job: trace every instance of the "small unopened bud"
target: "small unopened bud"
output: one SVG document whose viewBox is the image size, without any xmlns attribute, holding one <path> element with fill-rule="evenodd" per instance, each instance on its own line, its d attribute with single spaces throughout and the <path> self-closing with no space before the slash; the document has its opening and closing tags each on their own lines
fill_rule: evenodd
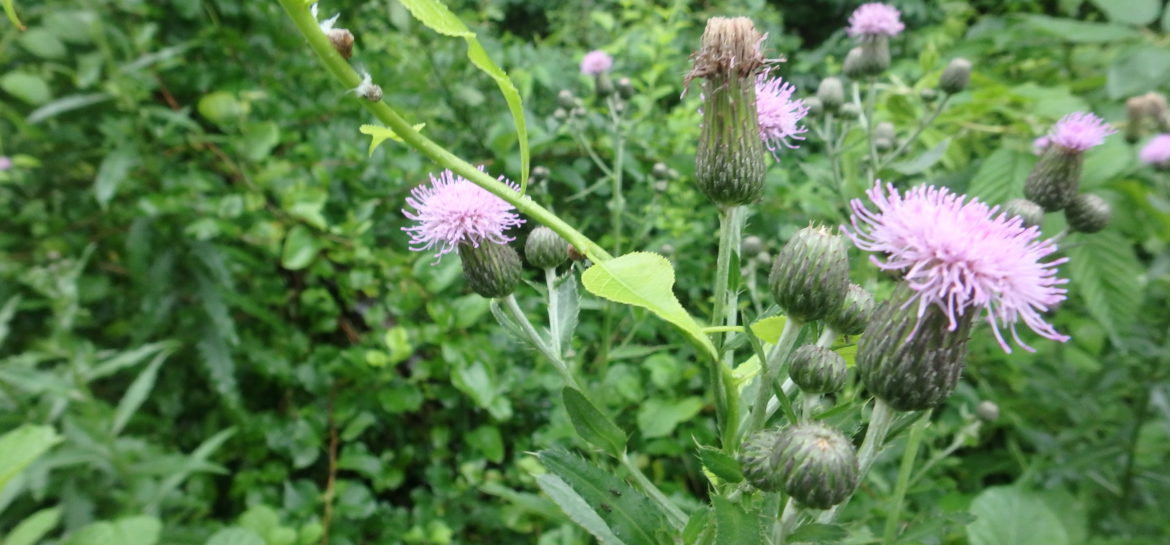
<svg viewBox="0 0 1170 545">
<path fill-rule="evenodd" d="M 557 97 L 558 103 L 562 108 L 571 109 L 577 106 L 577 99 L 570 90 L 564 89 L 559 92 Z"/>
<path fill-rule="evenodd" d="M 776 430 L 764 429 L 753 433 L 747 437 L 741 447 L 738 459 L 746 481 L 757 489 L 767 492 L 778 492 L 783 486 L 780 473 L 774 469 L 774 455 L 779 434 Z"/>
<path fill-rule="evenodd" d="M 894 148 L 895 143 L 894 140 L 887 138 L 881 138 L 875 137 L 874 142 L 874 146 L 876 150 L 880 152 L 884 152 L 889 151 Z"/>
<path fill-rule="evenodd" d="M 569 117 L 569 113 L 566 109 L 557 107 L 552 114 L 554 118 L 560 121 L 563 121 Z"/>
<path fill-rule="evenodd" d="M 383 92 L 380 86 L 372 82 L 372 76 L 367 72 L 362 72 L 362 79 L 358 86 L 353 91 L 355 94 L 372 102 L 377 102 L 382 100 L 383 96 Z"/>
<path fill-rule="evenodd" d="M 352 57 L 354 42 L 354 36 L 348 29 L 340 28 L 332 28 L 326 34 L 331 44 L 343 58 L 348 60 Z"/>
<path fill-rule="evenodd" d="M 525 246 L 525 256 L 528 262 L 539 269 L 553 269 L 565 262 L 568 257 L 568 243 L 550 228 L 543 226 L 538 226 L 529 233 Z"/>
<path fill-rule="evenodd" d="M 1002 207 L 1004 213 L 1010 216 L 1017 216 L 1021 218 L 1023 224 L 1028 227 L 1039 226 L 1043 220 L 1044 215 L 1044 211 L 1040 206 L 1033 202 L 1026 199 L 1017 198 L 1008 201 Z"/>
<path fill-rule="evenodd" d="M 596 75 L 596 90 L 599 96 L 605 97 L 614 93 L 615 89 L 614 84 L 608 74 L 603 73 Z"/>
<path fill-rule="evenodd" d="M 920 96 L 924 102 L 931 103 L 937 100 L 938 96 L 938 92 L 932 88 L 924 88 L 919 92 Z"/>
<path fill-rule="evenodd" d="M 844 301 L 838 312 L 826 318 L 826 323 L 839 333 L 847 335 L 858 335 L 864 332 L 874 311 L 875 303 L 872 295 L 863 288 L 855 284 L 850 284 Z"/>
<path fill-rule="evenodd" d="M 583 106 L 578 106 L 573 108 L 570 112 L 570 116 L 576 118 L 580 118 L 585 116 L 587 112 Z"/>
<path fill-rule="evenodd" d="M 665 192 L 669 188 L 669 184 L 668 180 L 659 180 L 654 183 L 653 187 L 654 187 L 655 191 L 660 192 Z"/>
<path fill-rule="evenodd" d="M 1067 222 L 1072 230 L 1085 233 L 1095 233 L 1105 228 L 1110 221 L 1112 213 L 1111 206 L 1102 198 L 1093 194 L 1084 193 L 1075 197 L 1064 211 Z"/>
<path fill-rule="evenodd" d="M 660 254 L 666 257 L 670 257 L 675 253 L 675 249 L 673 245 L 669 244 L 664 244 L 660 247 L 659 252 Z"/>
<path fill-rule="evenodd" d="M 828 111 L 835 111 L 844 101 L 844 90 L 843 85 L 840 79 L 833 77 L 829 77 L 822 80 L 819 85 L 817 91 L 816 96 L 823 104 Z"/>
<path fill-rule="evenodd" d="M 617 82 L 617 91 L 622 98 L 627 100 L 633 97 L 636 91 L 629 77 L 622 77 Z"/>
<path fill-rule="evenodd" d="M 939 84 L 939 89 L 943 92 L 949 94 L 954 94 L 963 91 L 969 84 L 972 66 L 971 62 L 963 58 L 954 58 L 946 67 L 940 77 Z"/>
<path fill-rule="evenodd" d="M 507 244 L 500 244 L 484 241 L 477 246 L 462 243 L 458 249 L 463 267 L 464 276 L 472 290 L 484 297 L 491 298 L 505 297 L 513 292 L 521 276 L 521 264 L 520 257 L 512 247 Z"/>
<path fill-rule="evenodd" d="M 755 258 L 758 265 L 763 266 L 768 266 L 772 265 L 773 261 L 771 254 L 767 251 L 761 251 Z"/>
<path fill-rule="evenodd" d="M 546 180 L 550 178 L 551 174 L 550 170 L 546 167 L 537 165 L 533 168 L 530 175 L 530 179 L 535 182 L 542 181 Z"/>
<path fill-rule="evenodd" d="M 874 139 L 884 139 L 892 141 L 896 138 L 896 129 L 893 123 L 887 121 L 885 122 L 881 122 L 876 125 L 874 129 Z"/>
<path fill-rule="evenodd" d="M 879 75 L 889 68 L 891 61 L 888 38 L 883 35 L 872 35 L 864 38 L 861 43 L 861 56 L 860 58 L 861 70 L 864 75 L 873 76 Z"/>
<path fill-rule="evenodd" d="M 805 105 L 808 109 L 808 114 L 814 117 L 818 117 L 825 112 L 825 106 L 819 98 L 815 97 L 811 97 L 803 99 Z"/>
<path fill-rule="evenodd" d="M 1048 212 L 1060 211 L 1067 206 L 1077 194 L 1084 156 L 1079 152 L 1067 150 L 1057 145 L 1049 145 L 1044 151 L 1041 157 L 1027 177 L 1025 184 L 1025 197 Z"/>
<path fill-rule="evenodd" d="M 859 469 L 856 451 L 852 443 L 842 433 L 819 422 L 805 422 L 781 429 L 775 443 L 772 459 L 773 467 L 785 493 L 804 506 L 820 509 L 827 509 L 844 501 L 852 495 L 859 481 Z"/>
<path fill-rule="evenodd" d="M 863 53 L 861 47 L 853 47 L 847 54 L 843 62 L 843 74 L 847 77 L 854 80 L 859 79 L 867 75 L 863 62 Z"/>
<path fill-rule="evenodd" d="M 669 176 L 669 168 L 666 164 L 661 162 L 658 162 L 653 165 L 651 170 L 651 174 L 654 178 L 661 179 L 667 179 Z"/>
<path fill-rule="evenodd" d="M 808 227 L 801 230 L 783 247 L 776 259 L 769 277 L 769 287 L 779 305 L 791 319 L 806 322 L 822 319 L 836 313 L 843 303 L 849 285 L 848 262 L 845 245 L 841 238 L 831 233 L 828 229 Z"/>
<path fill-rule="evenodd" d="M 975 411 L 976 415 L 981 419 L 988 422 L 993 422 L 998 419 L 1000 411 L 998 405 L 992 401 L 988 400 L 984 400 L 977 404 Z"/>
<path fill-rule="evenodd" d="M 817 345 L 804 345 L 795 351 L 791 357 L 789 376 L 803 392 L 813 394 L 835 393 L 843 387 L 847 372 L 847 366 L 842 356 L 831 350 Z"/>
<path fill-rule="evenodd" d="M 765 246 L 761 238 L 753 235 L 743 238 L 741 245 L 741 254 L 748 258 L 754 257 L 764 250 Z"/>
<path fill-rule="evenodd" d="M 1131 144 L 1136 142 L 1141 138 L 1144 121 L 1147 115 L 1147 95 L 1133 96 L 1126 100 L 1127 122 L 1125 128 L 1125 139 Z"/>
<path fill-rule="evenodd" d="M 860 116 L 860 107 L 855 103 L 851 102 L 847 102 L 840 107 L 838 113 L 841 118 L 847 120 L 857 120 Z"/>
</svg>

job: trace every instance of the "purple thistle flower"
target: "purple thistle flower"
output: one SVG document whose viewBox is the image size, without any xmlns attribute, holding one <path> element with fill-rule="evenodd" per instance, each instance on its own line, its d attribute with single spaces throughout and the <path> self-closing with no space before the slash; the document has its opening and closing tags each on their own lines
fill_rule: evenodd
<svg viewBox="0 0 1170 545">
<path fill-rule="evenodd" d="M 1038 156 L 1043 154 L 1044 151 L 1050 146 L 1051 142 L 1049 136 L 1042 136 L 1033 140 L 1032 145 L 1032 150 L 1034 154 Z"/>
<path fill-rule="evenodd" d="M 11 159 L 6 156 L 0 156 L 0 171 L 5 171 L 11 168 L 13 163 Z"/>
<path fill-rule="evenodd" d="M 1083 152 L 1093 147 L 1103 144 L 1106 137 L 1117 132 L 1099 117 L 1091 113 L 1081 112 L 1076 112 L 1065 115 L 1054 124 L 1048 135 L 1050 143 L 1057 145 L 1070 152 Z"/>
<path fill-rule="evenodd" d="M 586 54 L 581 61 L 580 69 L 583 74 L 595 76 L 599 75 L 610 70 L 614 61 L 611 56 L 603 51 L 599 50 L 595 50 Z"/>
<path fill-rule="evenodd" d="M 804 140 L 803 134 L 808 128 L 798 124 L 807 114 L 809 109 L 803 100 L 791 100 L 796 87 L 789 82 L 784 82 L 781 77 L 769 78 L 763 74 L 757 77 L 756 88 L 756 98 L 757 114 L 760 136 L 774 156 L 782 144 L 789 149 L 798 147 L 789 140 Z"/>
<path fill-rule="evenodd" d="M 411 251 L 428 251 L 437 248 L 436 261 L 462 244 L 478 247 L 484 241 L 496 244 L 505 244 L 514 239 L 503 234 L 506 230 L 524 222 L 514 211 L 513 206 L 497 196 L 447 169 L 436 176 L 430 175 L 430 185 L 424 184 L 412 189 L 406 203 L 414 212 L 403 209 L 402 213 L 416 224 L 402 228 L 411 234 Z M 500 178 L 515 191 L 519 189 L 517 185 Z"/>
<path fill-rule="evenodd" d="M 1057 266 L 1066 262 L 1067 258 L 1040 262 L 1058 250 L 1054 239 L 1041 240 L 1038 227 L 1025 227 L 1019 217 L 1004 213 L 977 200 L 951 193 L 945 188 L 918 186 L 901 196 L 891 184 L 883 187 L 880 181 L 866 193 L 878 210 L 870 212 L 859 198 L 852 201 L 852 229 L 841 228 L 859 249 L 885 255 L 884 260 L 872 255 L 870 259 L 879 269 L 903 272 L 907 285 L 918 293 L 906 303 L 918 300 L 918 317 L 922 317 L 929 305 L 937 305 L 949 319 L 952 332 L 959 326 L 958 317 L 983 309 L 1001 347 L 1010 354 L 1011 349 L 1001 332 L 1001 326 L 1009 329 L 1016 344 L 1029 351 L 1034 351 L 1020 339 L 1015 326 L 1021 320 L 1038 335 L 1064 343 L 1070 338 L 1059 333 L 1040 315 L 1064 299 L 1067 290 L 1061 287 L 1068 280 L 1056 278 Z"/>
<path fill-rule="evenodd" d="M 1139 152 L 1139 159 L 1146 164 L 1161 167 L 1170 166 L 1170 134 L 1159 134 L 1149 141 Z"/>
<path fill-rule="evenodd" d="M 883 35 L 889 37 L 895 36 L 903 31 L 905 26 L 900 19 L 900 13 L 897 8 L 883 3 L 867 3 L 860 6 L 850 15 L 847 32 L 850 37 L 866 37 Z"/>
</svg>

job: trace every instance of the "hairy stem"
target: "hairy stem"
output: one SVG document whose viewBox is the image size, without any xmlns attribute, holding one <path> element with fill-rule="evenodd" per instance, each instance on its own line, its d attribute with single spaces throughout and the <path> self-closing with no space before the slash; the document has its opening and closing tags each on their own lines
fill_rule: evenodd
<svg viewBox="0 0 1170 545">
<path fill-rule="evenodd" d="M 788 359 L 803 324 L 790 317 L 786 321 L 780 337 L 767 356 L 767 360 L 761 363 L 761 368 L 757 396 L 751 412 L 751 420 L 744 430 L 745 434 L 758 430 L 763 426 L 766 420 L 768 402 L 772 394 L 772 386 L 784 362 Z"/>
<path fill-rule="evenodd" d="M 632 461 L 626 453 L 623 453 L 620 460 L 622 466 L 626 468 L 630 473 L 632 478 L 639 486 L 644 491 L 663 508 L 671 522 L 672 526 L 680 529 L 686 524 L 687 518 L 685 514 L 651 481 L 645 476 L 642 472 Z"/>
</svg>

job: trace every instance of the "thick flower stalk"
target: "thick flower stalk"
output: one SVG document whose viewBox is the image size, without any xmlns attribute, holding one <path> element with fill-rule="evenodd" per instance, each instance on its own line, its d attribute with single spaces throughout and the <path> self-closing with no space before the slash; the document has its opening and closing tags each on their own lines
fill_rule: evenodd
<svg viewBox="0 0 1170 545">
<path fill-rule="evenodd" d="M 1025 187 L 1025 196 L 1049 212 L 1061 210 L 1069 204 L 1078 192 L 1084 152 L 1103 143 L 1106 137 L 1117 132 L 1104 121 L 1092 113 L 1075 112 L 1065 116 L 1055 123 L 1045 140 L 1038 140 L 1033 146 L 1044 151 L 1027 179 Z"/>
<path fill-rule="evenodd" d="M 860 249 L 875 253 L 870 259 L 880 269 L 900 272 L 906 284 L 913 292 L 902 305 L 916 305 L 915 313 L 920 321 L 932 307 L 941 310 L 947 330 L 958 331 L 963 321 L 983 310 L 1000 346 L 1007 352 L 1012 351 L 1001 330 L 1008 329 L 1017 345 L 1032 351 L 1018 336 L 1017 325 L 1021 321 L 1042 337 L 1063 342 L 1069 340 L 1043 319 L 1042 314 L 1066 298 L 1065 280 L 1057 277 L 1057 266 L 1066 262 L 1067 258 L 1044 261 L 1057 251 L 1054 240 L 1041 240 L 1039 228 L 1025 226 L 1020 217 L 1010 215 L 977 200 L 954 194 L 943 188 L 919 185 L 901 196 L 892 185 L 883 186 L 880 182 L 867 192 L 876 210 L 870 211 L 860 199 L 852 201 L 852 228 L 844 227 L 845 232 Z"/>
</svg>

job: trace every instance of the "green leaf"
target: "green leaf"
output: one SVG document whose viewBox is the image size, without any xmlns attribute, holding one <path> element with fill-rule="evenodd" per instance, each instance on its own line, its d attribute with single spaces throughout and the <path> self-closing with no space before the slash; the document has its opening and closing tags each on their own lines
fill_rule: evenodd
<svg viewBox="0 0 1170 545">
<path fill-rule="evenodd" d="M 1128 26 L 1112 23 L 1104 23 L 1084 22 L 1076 20 L 1039 15 L 1026 15 L 1021 17 L 1024 23 L 1033 29 L 1068 42 L 1077 43 L 1099 43 L 1134 40 L 1140 39 L 1142 35 L 1138 30 Z"/>
<path fill-rule="evenodd" d="M 1016 150 L 1009 146 L 1004 146 L 994 152 L 985 159 L 970 182 L 966 193 L 990 205 L 1001 204 L 1013 198 L 1022 197 L 1023 193 L 1024 183 L 1035 162 L 1035 157 L 1027 153 Z"/>
<path fill-rule="evenodd" d="M 0 491 L 2 491 L 9 481 L 61 439 L 52 427 L 25 424 L 20 427 L 6 433 L 0 437 Z"/>
<path fill-rule="evenodd" d="M 44 59 L 59 59 L 65 57 L 67 50 L 64 44 L 52 33 L 42 28 L 32 28 L 21 34 L 18 40 L 21 46 L 33 54 Z"/>
<path fill-rule="evenodd" d="M 717 358 L 717 351 L 700 326 L 686 311 L 679 302 L 672 291 L 675 280 L 674 270 L 669 261 L 661 255 L 644 252 L 635 252 L 606 261 L 596 263 L 582 274 L 582 283 L 587 290 L 595 295 L 613 301 L 648 309 L 660 318 L 675 325 L 706 351 L 709 357 Z"/>
<path fill-rule="evenodd" d="M 1161 23 L 1162 31 L 1165 33 L 1170 33 L 1170 5 L 1164 11 L 1162 16 Z"/>
<path fill-rule="evenodd" d="M 1112 22 L 1141 26 L 1147 25 L 1156 21 L 1162 8 L 1162 0 L 1091 0 L 1108 18 Z"/>
<path fill-rule="evenodd" d="M 707 545 L 713 543 L 713 530 L 710 526 L 711 512 L 711 508 L 703 507 L 692 514 L 683 531 L 682 537 L 684 545 Z"/>
<path fill-rule="evenodd" d="M 231 528 L 225 528 L 215 533 L 206 541 L 205 545 L 265 545 L 265 541 L 253 532 L 243 528 L 233 527 Z"/>
<path fill-rule="evenodd" d="M 911 175 L 920 173 L 935 165 L 943 156 L 947 150 L 951 141 L 951 137 L 947 137 L 934 147 L 924 152 L 914 159 L 893 164 L 889 166 L 903 175 Z"/>
<path fill-rule="evenodd" d="M 791 543 L 810 542 L 839 543 L 848 537 L 848 532 L 842 527 L 837 525 L 817 523 L 809 523 L 798 528 L 789 535 L 787 541 Z"/>
<path fill-rule="evenodd" d="M 495 80 L 510 110 L 516 130 L 521 155 L 521 173 L 520 190 L 522 195 L 525 191 L 530 167 L 530 155 L 526 124 L 520 94 L 506 73 L 492 61 L 474 33 L 439 0 L 400 0 L 401 4 L 410 12 L 412 16 L 434 31 L 447 36 L 463 38 L 468 45 L 468 57 L 475 66 Z"/>
<path fill-rule="evenodd" d="M 1080 186 L 1082 192 L 1102 185 L 1113 180 L 1122 175 L 1136 163 L 1137 153 L 1119 136 L 1115 136 L 1106 139 L 1105 143 L 1086 152 L 1082 172 Z"/>
<path fill-rule="evenodd" d="M 715 545 L 755 545 L 764 543 L 760 534 L 759 518 L 757 514 L 745 512 L 738 506 L 719 496 L 712 496 L 712 504 L 714 509 L 716 526 Z"/>
<path fill-rule="evenodd" d="M 17 28 L 22 31 L 26 30 L 26 28 L 21 22 L 16 13 L 13 0 L 2 0 L 3 7 L 8 20 Z"/>
<path fill-rule="evenodd" d="M 537 483 L 543 492 L 551 498 L 570 520 L 576 523 L 596 538 L 603 545 L 627 545 L 617 537 L 604 520 L 577 492 L 558 476 L 550 473 L 535 476 Z"/>
<path fill-rule="evenodd" d="M 359 133 L 371 136 L 371 141 L 368 152 L 370 157 L 379 145 L 388 139 L 398 142 L 403 142 L 402 138 L 389 128 L 376 125 L 364 124 L 359 127 Z M 425 123 L 421 123 L 413 125 L 412 129 L 418 132 L 425 127 Z"/>
<path fill-rule="evenodd" d="M 653 398 L 646 401 L 639 407 L 637 418 L 638 425 L 644 438 L 664 437 L 671 434 L 678 424 L 694 417 L 706 405 L 700 397 L 689 397 L 678 401 L 671 401 L 658 398 Z"/>
<path fill-rule="evenodd" d="M 1141 278 L 1144 270 L 1134 253 L 1132 246 L 1122 235 L 1114 231 L 1107 230 L 1089 235 L 1077 234 L 1069 237 L 1066 252 L 1069 258 L 1067 266 L 1071 283 L 1069 287 L 1070 294 L 1078 294 L 1084 300 L 1089 312 L 1117 343 L 1136 317 L 1134 309 L 1141 307 L 1143 294 Z"/>
<path fill-rule="evenodd" d="M 257 162 L 269 156 L 272 150 L 280 142 L 280 130 L 278 125 L 270 120 L 263 122 L 249 123 L 243 126 L 239 147 L 242 155 L 253 162 Z"/>
<path fill-rule="evenodd" d="M 579 391 L 570 387 L 565 387 L 562 391 L 563 401 L 571 421 L 577 433 L 580 437 L 614 457 L 620 457 L 625 450 L 627 438 L 625 433 L 598 409 Z"/>
<path fill-rule="evenodd" d="M 10 331 L 9 325 L 16 312 L 18 306 L 22 299 L 20 295 L 12 295 L 4 304 L 0 309 L 0 346 L 2 346 Z"/>
<path fill-rule="evenodd" d="M 107 93 L 103 93 L 78 94 L 66 96 L 48 103 L 38 108 L 29 114 L 27 121 L 31 124 L 35 124 L 45 120 L 67 112 L 112 99 L 113 97 Z"/>
<path fill-rule="evenodd" d="M 1170 79 L 1170 52 L 1163 47 L 1143 46 L 1128 51 L 1120 55 L 1109 64 L 1106 87 L 1111 99 L 1120 99 L 1154 90 Z"/>
<path fill-rule="evenodd" d="M 158 541 L 161 531 L 161 523 L 157 518 L 149 516 L 138 516 L 119 519 L 111 522 L 104 521 L 93 523 L 71 535 L 62 545 L 155 545 Z"/>
<path fill-rule="evenodd" d="M 772 316 L 755 321 L 750 327 L 755 336 L 764 341 L 770 344 L 775 344 L 779 339 L 782 333 L 786 320 L 786 316 Z"/>
<path fill-rule="evenodd" d="M 223 91 L 216 91 L 201 97 L 197 105 L 197 109 L 200 114 L 217 125 L 227 125 L 233 123 L 241 117 L 244 111 L 244 107 L 233 94 Z"/>
<path fill-rule="evenodd" d="M 484 425 L 476 428 L 467 434 L 466 439 L 468 444 L 477 450 L 489 461 L 496 463 L 502 462 L 505 454 L 505 449 L 502 435 L 497 427 L 488 425 Z"/>
<path fill-rule="evenodd" d="M 558 304 L 556 316 L 551 317 L 559 324 L 560 340 L 560 346 L 568 348 L 571 342 L 578 323 L 580 302 L 580 297 L 578 293 L 576 276 L 570 273 L 561 278 L 555 288 Z"/>
<path fill-rule="evenodd" d="M 736 483 L 741 482 L 744 478 L 740 464 L 736 459 L 726 454 L 721 450 L 707 446 L 700 446 L 698 450 L 699 457 L 704 467 L 721 480 L 728 483 Z"/>
<path fill-rule="evenodd" d="M 129 420 L 142 404 L 154 386 L 159 368 L 171 353 L 169 349 L 158 354 L 154 359 L 135 379 L 119 402 L 111 426 L 111 434 L 117 436 L 122 431 Z"/>
<path fill-rule="evenodd" d="M 12 71 L 0 78 L 0 88 L 11 95 L 31 105 L 38 105 L 47 102 L 51 99 L 51 92 L 45 80 L 37 75 L 25 72 Z"/>
<path fill-rule="evenodd" d="M 542 450 L 538 456 L 541 463 L 565 482 L 604 520 L 615 536 L 628 545 L 657 545 L 661 542 L 659 538 L 667 528 L 664 515 L 649 499 L 609 472 L 596 467 L 568 451 L 558 449 Z"/>
<path fill-rule="evenodd" d="M 970 545 L 1069 545 L 1070 541 L 1060 520 L 1038 495 L 1014 486 L 1000 486 L 986 489 L 972 500 L 970 511 L 977 519 L 965 528 Z"/>
<path fill-rule="evenodd" d="M 316 256 L 320 248 L 315 236 L 311 230 L 306 226 L 298 224 L 291 229 L 285 239 L 282 251 L 281 260 L 282 267 L 289 270 L 298 270 L 307 267 Z"/>
<path fill-rule="evenodd" d="M 103 159 L 94 182 L 94 189 L 96 200 L 104 208 L 112 198 L 123 181 L 127 178 L 130 171 L 140 164 L 140 157 L 136 151 L 130 148 L 120 148 L 111 152 Z"/>
<path fill-rule="evenodd" d="M 37 545 L 47 533 L 54 529 L 59 522 L 61 513 L 60 507 L 40 510 L 22 521 L 9 533 L 3 544 L 8 545 Z"/>
</svg>

